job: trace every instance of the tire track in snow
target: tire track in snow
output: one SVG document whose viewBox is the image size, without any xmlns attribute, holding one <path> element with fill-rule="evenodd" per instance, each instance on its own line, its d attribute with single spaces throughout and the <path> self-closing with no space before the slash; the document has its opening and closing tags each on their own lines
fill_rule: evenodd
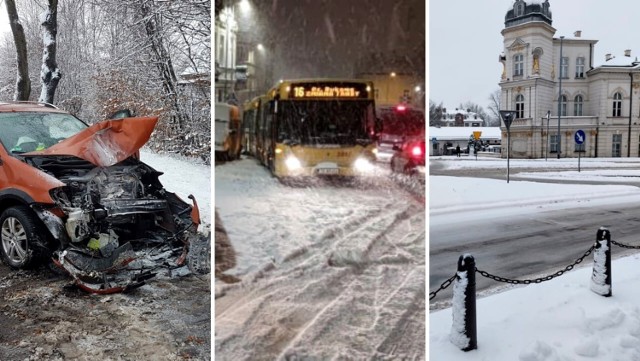
<svg viewBox="0 0 640 361">
<path fill-rule="evenodd" d="M 272 360 L 280 356 L 293 359 L 370 358 L 382 359 L 389 355 L 411 354 L 411 348 L 424 353 L 424 330 L 418 339 L 408 331 L 402 344 L 388 333 L 424 329 L 424 317 L 409 321 L 415 314 L 414 295 L 424 291 L 424 206 L 408 195 L 406 191 L 386 177 L 368 187 L 322 187 L 296 188 L 286 187 L 248 171 L 247 162 L 229 166 L 220 183 L 216 175 L 216 188 L 225 182 L 230 183 L 220 188 L 235 192 L 221 199 L 227 199 L 226 209 L 221 209 L 224 223 L 233 228 L 235 217 L 241 212 L 249 212 L 255 216 L 250 221 L 236 222 L 236 234 L 246 237 L 261 237 L 257 242 L 250 238 L 236 239 L 231 241 L 261 248 L 255 254 L 276 255 L 271 258 L 253 258 L 260 261 L 259 270 L 243 275 L 241 284 L 216 288 L 216 360 Z M 328 264 L 331 255 L 340 256 L 341 252 L 355 254 L 356 261 L 337 268 Z M 255 177 L 249 180 L 233 174 L 233 166 Z M 242 202 L 243 197 L 249 199 L 259 198 L 259 206 Z M 286 240 L 277 237 L 279 230 L 289 235 Z"/>
<path fill-rule="evenodd" d="M 259 339 L 252 339 L 253 351 L 243 355 L 240 359 L 304 357 L 309 352 L 315 352 L 304 347 L 308 342 L 304 341 L 300 347 L 299 341 L 311 337 L 321 344 L 328 334 L 323 329 L 346 327 L 341 322 L 342 314 L 351 312 L 350 300 L 354 297 L 364 297 L 363 308 L 359 315 L 373 326 L 363 328 L 365 334 L 374 330 L 379 335 L 377 343 L 365 350 L 363 354 L 373 355 L 378 347 L 391 337 L 380 328 L 407 321 L 408 316 L 402 317 L 406 312 L 393 307 L 393 312 L 378 311 L 389 307 L 390 300 L 395 300 L 401 289 L 418 275 L 420 287 L 412 292 L 424 295 L 424 266 L 416 268 L 408 264 L 381 265 L 373 261 L 341 268 L 329 267 L 325 262 L 309 264 L 308 258 L 296 267 L 271 270 L 270 280 L 256 286 L 260 290 L 252 290 L 252 296 L 244 297 L 233 302 L 236 308 L 244 308 L 241 302 L 256 298 L 257 294 L 271 290 L 268 298 L 263 298 L 241 327 L 241 334 L 253 333 L 254 325 L 271 324 L 271 332 L 253 336 Z M 365 233 L 370 235 L 364 238 L 371 240 L 364 248 L 380 255 L 403 244 L 414 245 L 416 239 L 424 238 L 424 227 L 416 232 L 411 226 L 408 233 L 394 228 L 405 227 L 420 216 L 410 216 L 415 207 L 405 206 L 400 210 L 378 217 L 372 217 L 363 222 L 351 220 L 342 231 L 344 235 L 340 237 L 321 253 L 324 259 L 337 248 L 363 239 L 355 236 Z M 216 344 L 217 356 L 223 358 L 227 352 L 240 356 L 232 350 L 237 350 L 244 341 L 240 338 L 230 338 Z M 364 284 L 375 284 L 382 273 L 393 273 L 392 280 L 385 280 L 381 286 L 368 287 L 364 296 L 360 295 Z M 298 289 L 292 287 L 291 273 L 307 281 L 305 287 Z M 384 303 L 376 302 L 376 308 L 370 308 L 369 294 L 384 296 Z M 387 244 L 385 234 L 400 234 L 398 244 Z M 414 309 L 413 303 L 408 305 L 402 304 L 416 297 L 400 300 L 400 308 Z M 393 290 L 392 294 L 387 294 L 380 289 Z M 265 314 L 279 315 L 281 317 L 264 317 Z M 216 315 L 217 323 L 225 320 Z M 409 269 L 405 274 L 396 270 Z M 403 326 L 394 326 L 393 329 L 402 329 Z M 393 344 L 393 339 L 385 344 Z M 367 217 L 358 217 L 361 221 Z M 372 236 L 371 231 L 378 231 Z M 388 349 L 382 348 L 383 353 Z"/>
</svg>

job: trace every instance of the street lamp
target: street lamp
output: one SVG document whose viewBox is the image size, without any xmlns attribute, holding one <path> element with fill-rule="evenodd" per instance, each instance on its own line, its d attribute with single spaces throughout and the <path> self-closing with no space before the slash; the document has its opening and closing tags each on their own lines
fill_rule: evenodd
<svg viewBox="0 0 640 361">
<path fill-rule="evenodd" d="M 499 112 L 502 119 L 507 129 L 508 140 L 507 149 L 507 183 L 509 183 L 509 178 L 510 170 L 509 166 L 510 154 L 510 126 L 512 122 L 516 115 L 516 111 L 508 110 L 500 110 Z"/>
<path fill-rule="evenodd" d="M 239 4 L 240 9 L 242 13 L 247 15 L 251 12 L 252 8 L 252 7 L 249 1 L 247 0 L 241 0 Z"/>
<path fill-rule="evenodd" d="M 560 159 L 561 151 L 561 146 L 560 125 L 561 114 L 562 98 L 562 81 L 563 73 L 562 69 L 563 49 L 563 42 L 564 36 L 560 36 L 560 48 L 559 71 L 559 86 L 558 109 L 558 121 L 557 144 L 557 159 Z"/>
</svg>

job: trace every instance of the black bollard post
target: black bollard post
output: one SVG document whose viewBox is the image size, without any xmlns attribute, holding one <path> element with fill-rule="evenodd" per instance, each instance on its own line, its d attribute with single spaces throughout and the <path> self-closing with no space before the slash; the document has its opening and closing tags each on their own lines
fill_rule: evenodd
<svg viewBox="0 0 640 361">
<path fill-rule="evenodd" d="M 452 329 L 450 335 L 450 341 L 462 350 L 467 351 L 477 349 L 476 305 L 476 288 L 475 275 L 476 269 L 474 257 L 469 254 L 459 256 L 457 276 L 453 288 L 453 300 L 452 304 L 453 320 Z"/>
<path fill-rule="evenodd" d="M 594 259 L 592 275 L 590 289 L 597 294 L 607 297 L 612 296 L 611 271 L 611 236 L 609 230 L 603 227 L 602 227 L 597 231 L 596 242 L 594 252 Z"/>
</svg>

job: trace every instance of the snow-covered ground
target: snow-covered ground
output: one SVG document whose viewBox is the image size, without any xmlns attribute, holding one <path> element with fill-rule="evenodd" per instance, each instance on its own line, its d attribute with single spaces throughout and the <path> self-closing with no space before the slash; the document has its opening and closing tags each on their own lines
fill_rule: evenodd
<svg viewBox="0 0 640 361">
<path fill-rule="evenodd" d="M 212 205 L 211 202 L 211 167 L 203 163 L 196 159 L 187 158 L 174 155 L 158 154 L 146 149 L 142 149 L 140 157 L 141 160 L 156 170 L 165 173 L 158 178 L 166 190 L 175 193 L 184 201 L 192 205 L 192 201 L 187 197 L 191 193 L 195 198 L 198 204 L 203 225 L 207 224 L 210 225 L 212 221 L 211 212 Z"/>
<path fill-rule="evenodd" d="M 216 206 L 238 256 L 238 266 L 227 272 L 240 278 L 241 283 L 228 285 L 216 280 L 215 325 L 215 360 L 296 359 L 425 359 L 425 205 L 404 188 L 400 187 L 384 172 L 377 178 L 356 186 L 332 185 L 286 186 L 280 183 L 251 158 L 215 166 L 215 194 Z"/>
<path fill-rule="evenodd" d="M 451 308 L 433 312 L 429 315 L 429 360 L 553 361 L 570 360 L 640 360 L 640 266 L 640 256 L 634 255 L 614 260 L 612 265 L 613 297 L 607 298 L 595 294 L 589 290 L 592 256 L 588 257 L 582 268 L 576 269 L 548 282 L 516 288 L 478 300 L 477 307 L 478 349 L 468 352 L 459 351 L 449 340 L 452 323 Z M 582 166 L 587 165 L 588 172 L 577 172 L 577 160 L 511 160 L 511 167 L 535 169 L 535 176 L 550 180 L 556 179 L 597 182 L 603 185 L 565 184 L 522 182 L 513 177 L 508 185 L 506 181 L 487 179 L 433 176 L 429 177 L 430 224 L 451 221 L 445 215 L 451 212 L 463 213 L 463 219 L 489 219 L 517 212 L 522 214 L 545 211 L 551 208 L 569 210 L 579 207 L 592 207 L 604 204 L 631 202 L 640 202 L 640 188 L 628 185 L 609 185 L 617 181 L 634 182 L 636 176 L 640 187 L 640 173 L 626 169 L 640 166 L 639 159 L 582 159 Z M 449 169 L 469 169 L 506 167 L 506 160 L 460 160 L 444 157 L 436 160 Z M 473 204 L 491 204 L 490 211 L 463 211 Z M 561 171 L 574 167 L 575 171 Z M 438 285 L 430 285 L 431 291 Z"/>
</svg>

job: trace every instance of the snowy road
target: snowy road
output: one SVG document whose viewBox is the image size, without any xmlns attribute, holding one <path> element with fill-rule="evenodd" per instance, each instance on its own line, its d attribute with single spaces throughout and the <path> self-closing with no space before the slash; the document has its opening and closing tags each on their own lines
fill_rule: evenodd
<svg viewBox="0 0 640 361">
<path fill-rule="evenodd" d="M 362 186 L 328 186 L 290 187 L 282 185 L 252 159 L 246 159 L 215 167 L 215 203 L 238 255 L 238 266 L 228 272 L 242 279 L 240 284 L 227 285 L 216 282 L 215 323 L 215 356 L 217 360 L 328 359 L 334 358 L 380 359 L 404 357 L 408 359 L 425 359 L 425 221 L 424 204 L 384 174 Z"/>
</svg>

